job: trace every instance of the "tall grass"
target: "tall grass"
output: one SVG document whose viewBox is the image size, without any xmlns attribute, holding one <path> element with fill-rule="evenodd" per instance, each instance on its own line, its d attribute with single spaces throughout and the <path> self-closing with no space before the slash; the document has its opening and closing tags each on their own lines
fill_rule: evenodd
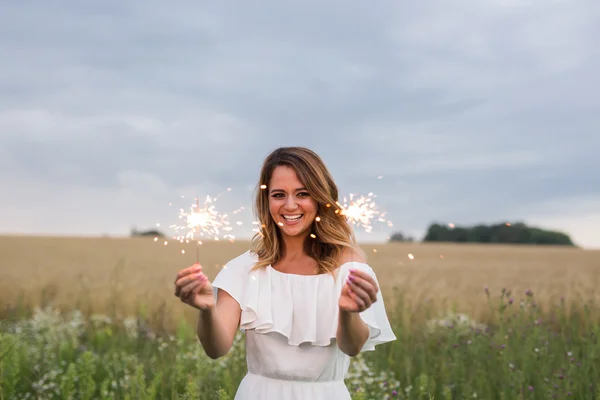
<svg viewBox="0 0 600 400">
<path fill-rule="evenodd" d="M 421 399 L 533 399 L 560 398 L 599 399 L 600 365 L 597 337 L 600 324 L 597 289 L 600 283 L 599 252 L 547 247 L 462 245 L 389 244 L 374 246 L 369 262 L 376 270 L 398 340 L 354 358 L 346 382 L 354 399 L 416 398 Z M 246 370 L 242 336 L 238 336 L 233 351 L 217 362 L 206 357 L 193 334 L 197 313 L 173 297 L 173 278 L 178 270 L 194 261 L 193 251 L 183 256 L 178 245 L 165 247 L 143 239 L 20 238 L 0 236 L 0 399 L 231 399 Z M 202 259 L 209 278 L 213 279 L 224 261 L 246 250 L 247 243 L 225 244 L 217 242 L 203 245 Z M 484 291 L 483 286 L 490 283 L 510 290 Z"/>
<path fill-rule="evenodd" d="M 195 318 L 192 312 L 188 312 L 173 298 L 173 280 L 179 270 L 196 262 L 195 245 L 176 242 L 165 246 L 148 238 L 81 238 L 0 236 L 0 308 L 7 303 L 13 304 L 20 294 L 25 308 L 52 304 L 62 309 L 77 308 L 87 315 L 97 313 L 120 317 L 137 314 L 142 307 L 149 317 L 158 319 L 147 323 L 159 326 L 164 323 L 175 326 L 180 317 Z M 362 246 L 369 255 L 368 261 L 377 274 L 386 303 L 393 309 L 393 290 L 398 289 L 407 303 L 433 303 L 437 309 L 445 310 L 454 307 L 476 319 L 487 318 L 490 309 L 480 296 L 483 286 L 508 287 L 519 293 L 531 287 L 541 305 L 557 303 L 563 295 L 567 304 L 593 298 L 600 302 L 597 289 L 600 285 L 600 252 L 561 247 L 456 244 L 394 243 Z M 213 279 L 225 263 L 248 249 L 248 242 L 205 241 L 201 250 L 201 261 L 208 278 Z"/>
<path fill-rule="evenodd" d="M 533 292 L 513 293 L 505 289 L 494 295 L 487 290 L 481 293 L 481 301 L 487 302 L 489 319 L 474 322 L 469 316 L 452 312 L 439 315 L 435 308 L 420 304 L 406 304 L 400 296 L 389 313 L 398 341 L 378 347 L 375 352 L 363 353 L 353 360 L 346 382 L 354 399 L 385 399 L 394 398 L 427 399 L 538 399 L 557 398 L 600 399 L 600 317 L 595 303 L 568 307 L 562 301 L 540 308 Z M 0 399 L 231 399 L 246 370 L 243 336 L 238 334 L 233 350 L 226 356 L 214 362 L 206 356 L 195 337 L 193 324 L 183 318 L 174 329 L 149 325 L 150 316 L 142 308 L 136 317 L 124 318 L 84 314 L 79 310 L 61 312 L 54 308 L 31 308 L 14 306 L 5 310 L 0 331 Z"/>
</svg>

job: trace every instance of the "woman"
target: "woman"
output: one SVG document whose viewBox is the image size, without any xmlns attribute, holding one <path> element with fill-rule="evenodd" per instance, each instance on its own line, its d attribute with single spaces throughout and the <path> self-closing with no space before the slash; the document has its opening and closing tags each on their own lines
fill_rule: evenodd
<svg viewBox="0 0 600 400">
<path fill-rule="evenodd" d="M 207 355 L 214 359 L 224 356 L 230 349 L 238 327 L 245 332 L 248 373 L 237 390 L 235 400 L 303 400 L 307 399 L 324 400 L 351 399 L 344 380 L 351 358 L 360 352 L 374 350 L 375 345 L 395 340 L 385 310 L 377 279 L 356 242 L 351 228 L 337 206 L 338 189 L 325 165 L 318 155 L 306 148 L 288 147 L 277 149 L 266 158 L 262 168 L 255 207 L 262 228 L 252 240 L 252 249 L 230 261 L 218 274 L 212 283 L 203 273 L 200 264 L 184 269 L 177 276 L 175 293 L 183 302 L 200 310 L 197 335 Z"/>
</svg>

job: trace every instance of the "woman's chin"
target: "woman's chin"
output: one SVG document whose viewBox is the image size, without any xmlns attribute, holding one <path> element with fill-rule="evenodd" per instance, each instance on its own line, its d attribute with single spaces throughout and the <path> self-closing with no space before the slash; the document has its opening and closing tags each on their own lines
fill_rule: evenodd
<svg viewBox="0 0 600 400">
<path fill-rule="evenodd" d="M 299 227 L 293 226 L 295 227 L 285 227 L 281 230 L 284 235 L 288 237 L 296 237 L 307 236 L 308 232 L 306 228 L 304 227 Z"/>
</svg>

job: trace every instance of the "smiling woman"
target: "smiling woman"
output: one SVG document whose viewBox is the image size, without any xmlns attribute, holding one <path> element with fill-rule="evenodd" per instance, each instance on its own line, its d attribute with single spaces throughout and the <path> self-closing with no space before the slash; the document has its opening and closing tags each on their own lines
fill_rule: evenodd
<svg viewBox="0 0 600 400">
<path fill-rule="evenodd" d="M 197 335 L 206 353 L 215 360 L 229 352 L 238 327 L 245 332 L 248 372 L 237 391 L 236 400 L 259 400 L 274 399 L 289 400 L 313 398 L 317 400 L 350 399 L 350 393 L 343 382 L 352 357 L 361 352 L 374 350 L 376 345 L 396 340 L 387 317 L 377 277 L 357 245 L 351 228 L 338 207 L 338 189 L 320 157 L 309 149 L 298 147 L 277 148 L 263 163 L 255 205 L 261 228 L 253 240 L 252 249 L 230 261 L 218 274 L 211 284 L 199 265 L 184 268 L 175 279 L 175 294 L 183 302 L 200 310 L 197 328 Z"/>
<path fill-rule="evenodd" d="M 290 167 L 282 165 L 275 168 L 272 175 L 269 187 L 270 198 L 269 202 L 270 214 L 272 218 L 281 228 L 282 233 L 290 237 L 301 236 L 309 230 L 316 217 L 317 209 L 317 204 L 299 179 L 294 169 Z"/>
<path fill-rule="evenodd" d="M 358 246 L 351 228 L 338 208 L 338 188 L 321 158 L 311 150 L 297 147 L 275 149 L 265 160 L 260 175 L 261 190 L 256 195 L 256 212 L 262 228 L 253 243 L 253 250 L 258 256 L 259 260 L 255 269 L 270 266 L 283 270 L 300 268 L 307 274 L 331 273 L 339 267 L 339 262 L 343 255 L 356 255 L 360 259 L 364 256 Z M 296 266 L 292 261 L 299 261 Z"/>
</svg>

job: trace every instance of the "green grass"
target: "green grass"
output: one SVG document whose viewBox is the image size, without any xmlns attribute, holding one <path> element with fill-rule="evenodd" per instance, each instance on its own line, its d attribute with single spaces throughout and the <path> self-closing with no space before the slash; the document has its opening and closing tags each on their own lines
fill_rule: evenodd
<svg viewBox="0 0 600 400">
<path fill-rule="evenodd" d="M 489 320 L 476 322 L 461 314 L 449 314 L 440 319 L 434 310 L 421 306 L 414 308 L 399 301 L 399 307 L 390 314 L 398 340 L 378 347 L 375 352 L 363 353 L 353 360 L 350 373 L 346 382 L 355 399 L 409 398 L 414 399 L 544 399 L 552 398 L 600 399 L 600 348 L 598 341 L 600 322 L 596 306 L 592 304 L 566 309 L 562 302 L 540 309 L 532 293 L 517 295 L 504 291 L 496 295 L 482 293 L 481 301 L 489 301 L 490 313 Z M 158 327 L 149 328 L 146 312 L 132 318 L 122 319 L 99 316 L 84 316 L 79 310 L 62 313 L 52 308 L 42 309 L 21 308 L 5 309 L 0 329 L 0 399 L 232 399 L 238 384 L 246 372 L 243 341 L 240 334 L 232 351 L 222 359 L 213 361 L 204 354 L 194 334 L 194 324 L 184 320 L 172 331 Z"/>
</svg>

